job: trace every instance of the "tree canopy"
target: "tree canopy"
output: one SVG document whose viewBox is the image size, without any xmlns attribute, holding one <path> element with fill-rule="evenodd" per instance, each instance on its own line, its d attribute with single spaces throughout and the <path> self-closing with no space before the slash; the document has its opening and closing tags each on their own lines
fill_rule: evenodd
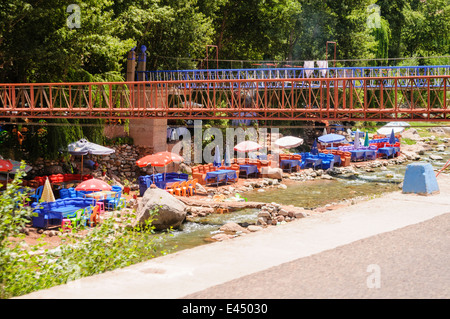
<svg viewBox="0 0 450 319">
<path fill-rule="evenodd" d="M 147 48 L 147 70 L 162 70 L 207 68 L 249 68 L 275 61 L 278 66 L 303 66 L 303 61 L 332 59 L 336 50 L 337 66 L 420 65 L 450 64 L 450 0 L 245 0 L 84 0 L 72 5 L 70 0 L 1 0 L 0 5 L 0 83 L 49 82 L 75 82 L 120 81 L 125 80 L 127 53 L 134 48 L 137 52 L 144 44 Z M 25 142 L 33 154 L 57 155 L 59 149 L 77 138 L 85 137 L 102 143 L 102 121 L 88 121 L 91 127 L 83 126 L 81 120 L 47 120 L 59 125 L 31 130 Z M 16 141 L 1 137 L 0 144 L 4 146 Z M 327 56 L 326 43 L 330 43 Z"/>
<path fill-rule="evenodd" d="M 210 61 L 215 59 L 217 49 L 221 68 L 240 67 L 251 67 L 253 61 L 284 61 L 287 65 L 291 62 L 326 58 L 326 41 L 336 42 L 336 54 L 342 65 L 365 65 L 369 59 L 380 59 L 377 64 L 398 63 L 382 59 L 439 56 L 450 54 L 450 2 L 446 0 L 339 0 L 250 0 L 246 1 L 224 0 L 94 0 L 79 1 L 78 7 L 69 9 L 70 1 L 56 0 L 5 0 L 0 3 L 0 82 L 46 82 L 124 80 L 126 53 L 131 49 L 143 45 L 147 47 L 147 66 L 149 70 L 166 69 L 185 69 L 205 67 L 204 60 L 208 51 Z M 434 59 L 419 59 L 415 63 L 439 63 Z M 331 60 L 333 47 L 328 53 Z M 209 69 L 216 65 L 210 62 Z"/>
</svg>

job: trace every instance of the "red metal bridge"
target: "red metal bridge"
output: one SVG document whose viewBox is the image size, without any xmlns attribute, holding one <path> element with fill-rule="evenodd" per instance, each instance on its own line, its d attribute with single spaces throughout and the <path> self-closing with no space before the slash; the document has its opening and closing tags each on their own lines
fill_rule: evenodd
<svg viewBox="0 0 450 319">
<path fill-rule="evenodd" d="M 248 116 L 256 120 L 289 120 L 382 121 L 450 121 L 450 66 L 427 66 L 423 67 L 411 67 L 299 69 L 292 68 L 278 69 L 202 70 L 138 72 L 136 81 L 126 82 L 0 84 L 0 118 L 97 118 L 120 119 L 146 118 L 177 119 L 241 119 Z"/>
</svg>

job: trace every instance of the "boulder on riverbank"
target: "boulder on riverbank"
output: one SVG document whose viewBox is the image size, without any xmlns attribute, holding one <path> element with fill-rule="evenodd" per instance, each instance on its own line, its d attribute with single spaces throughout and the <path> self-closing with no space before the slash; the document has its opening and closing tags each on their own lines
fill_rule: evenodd
<svg viewBox="0 0 450 319">
<path fill-rule="evenodd" d="M 263 167 L 261 167 L 261 176 L 263 177 L 281 180 L 283 177 L 283 172 L 281 168 Z"/>
<path fill-rule="evenodd" d="M 163 230 L 171 227 L 178 228 L 184 220 L 186 216 L 186 205 L 165 190 L 157 188 L 148 188 L 144 194 L 138 206 L 135 226 L 139 225 L 144 227 L 148 220 L 152 219 L 151 223 L 155 228 L 157 230 Z"/>
<path fill-rule="evenodd" d="M 306 212 L 303 208 L 299 207 L 294 207 L 293 205 L 285 206 L 275 203 L 271 203 L 263 206 L 258 214 L 257 226 L 263 226 L 276 225 L 280 223 L 290 222 L 296 219 L 306 217 Z"/>
</svg>

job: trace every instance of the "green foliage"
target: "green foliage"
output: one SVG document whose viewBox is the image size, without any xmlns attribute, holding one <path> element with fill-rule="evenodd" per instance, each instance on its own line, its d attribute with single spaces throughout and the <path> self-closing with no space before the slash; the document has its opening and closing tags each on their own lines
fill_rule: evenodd
<svg viewBox="0 0 450 319">
<path fill-rule="evenodd" d="M 409 145 L 413 145 L 417 143 L 416 141 L 408 138 L 402 138 L 401 142 L 404 144 Z"/>
<path fill-rule="evenodd" d="M 0 2 L 0 82 L 83 82 L 124 81 L 128 50 L 146 45 L 147 70 L 172 69 L 215 68 L 216 46 L 219 54 L 219 68 L 236 68 L 255 67 L 254 60 L 280 60 L 279 67 L 294 61 L 293 65 L 302 65 L 304 60 L 326 59 L 326 44 L 329 40 L 336 43 L 337 66 L 416 65 L 429 65 L 450 64 L 450 58 L 438 57 L 450 55 L 450 2 L 446 0 L 409 1 L 405 0 L 332 0 L 251 0 L 247 1 L 225 0 L 135 0 L 89 0 L 80 2 L 80 28 L 69 28 L 67 24 L 70 15 L 67 11 L 68 2 L 61 0 L 34 1 L 30 0 L 5 0 Z M 47 120 L 61 125 L 53 127 L 36 127 L 29 130 L 22 146 L 10 127 L 0 137 L 0 153 L 28 159 L 39 156 L 55 159 L 68 143 L 83 137 L 100 144 L 103 140 L 101 120 L 63 120 Z M 379 27 L 369 27 L 368 19 L 379 12 Z M 333 58 L 334 44 L 328 49 L 328 60 Z M 31 158 L 22 157 L 26 149 Z M 208 64 L 205 60 L 208 45 Z M 90 124 L 81 129 L 80 124 Z"/>
<path fill-rule="evenodd" d="M 69 119 L 63 118 L 55 119 L 41 120 L 43 126 L 37 125 L 30 125 L 26 132 L 22 131 L 24 138 L 22 145 L 19 144 L 16 131 L 24 128 L 20 126 L 4 126 L 2 143 L 0 143 L 0 153 L 9 158 L 18 158 L 30 160 L 32 161 L 41 156 L 47 159 L 57 159 L 64 155 L 68 145 L 82 138 L 85 138 L 94 143 L 103 144 L 105 140 L 103 133 L 103 126 L 104 120 L 76 119 Z"/>
<path fill-rule="evenodd" d="M 22 204 L 23 198 L 18 191 L 23 172 L 19 172 L 0 198 L 0 298 L 3 299 L 30 293 L 34 291 L 66 283 L 73 280 L 128 266 L 167 253 L 162 247 L 165 241 L 165 236 L 170 233 L 156 234 L 150 220 L 144 226 L 128 227 L 116 226 L 114 215 L 105 220 L 82 237 L 78 236 L 78 229 L 73 229 L 71 234 L 64 238 L 62 245 L 52 250 L 42 249 L 43 243 L 27 249 L 24 245 L 20 233 L 30 215 L 30 209 Z M 131 215 L 123 215 L 130 220 L 124 224 L 131 224 Z"/>
<path fill-rule="evenodd" d="M 430 56 L 450 53 L 450 3 L 446 0 L 429 0 L 425 1 L 421 1 L 415 4 L 406 4 L 402 12 L 405 19 L 405 23 L 401 31 L 402 39 L 404 46 L 405 54 L 408 55 Z"/>
<path fill-rule="evenodd" d="M 133 140 L 132 138 L 128 136 L 123 136 L 125 137 L 121 137 L 107 138 L 105 140 L 105 145 L 121 145 L 126 144 L 133 145 Z"/>
</svg>

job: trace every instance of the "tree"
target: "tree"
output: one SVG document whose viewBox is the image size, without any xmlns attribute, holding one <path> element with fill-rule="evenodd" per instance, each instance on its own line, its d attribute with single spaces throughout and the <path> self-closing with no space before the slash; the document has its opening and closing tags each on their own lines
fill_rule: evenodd
<svg viewBox="0 0 450 319">
<path fill-rule="evenodd" d="M 403 10 L 408 1 L 404 0 L 378 0 L 376 4 L 380 6 L 380 12 L 383 20 L 386 20 L 389 27 L 390 33 L 390 39 L 388 47 L 388 56 L 390 57 L 397 58 L 401 57 L 402 29 L 405 22 L 405 18 Z M 391 63 L 396 63 L 397 60 L 395 60 Z M 387 27 L 384 24 L 383 27 Z"/>
<path fill-rule="evenodd" d="M 220 1 L 220 5 L 215 6 L 215 12 L 211 16 L 214 29 L 214 39 L 213 43 L 218 46 L 220 55 L 230 60 L 252 60 L 275 59 L 286 59 L 290 56 L 297 37 L 296 33 L 298 25 L 299 14 L 302 10 L 299 2 L 295 0 L 266 1 L 260 0 L 241 1 L 229 0 L 227 1 Z M 228 63 L 228 67 L 233 66 Z"/>
<path fill-rule="evenodd" d="M 446 0 L 428 0 L 405 5 L 403 12 L 405 19 L 405 24 L 402 30 L 402 39 L 404 55 L 409 56 L 422 56 L 445 55 L 450 54 L 450 3 Z M 421 60 L 424 65 L 429 61 Z"/>
</svg>

